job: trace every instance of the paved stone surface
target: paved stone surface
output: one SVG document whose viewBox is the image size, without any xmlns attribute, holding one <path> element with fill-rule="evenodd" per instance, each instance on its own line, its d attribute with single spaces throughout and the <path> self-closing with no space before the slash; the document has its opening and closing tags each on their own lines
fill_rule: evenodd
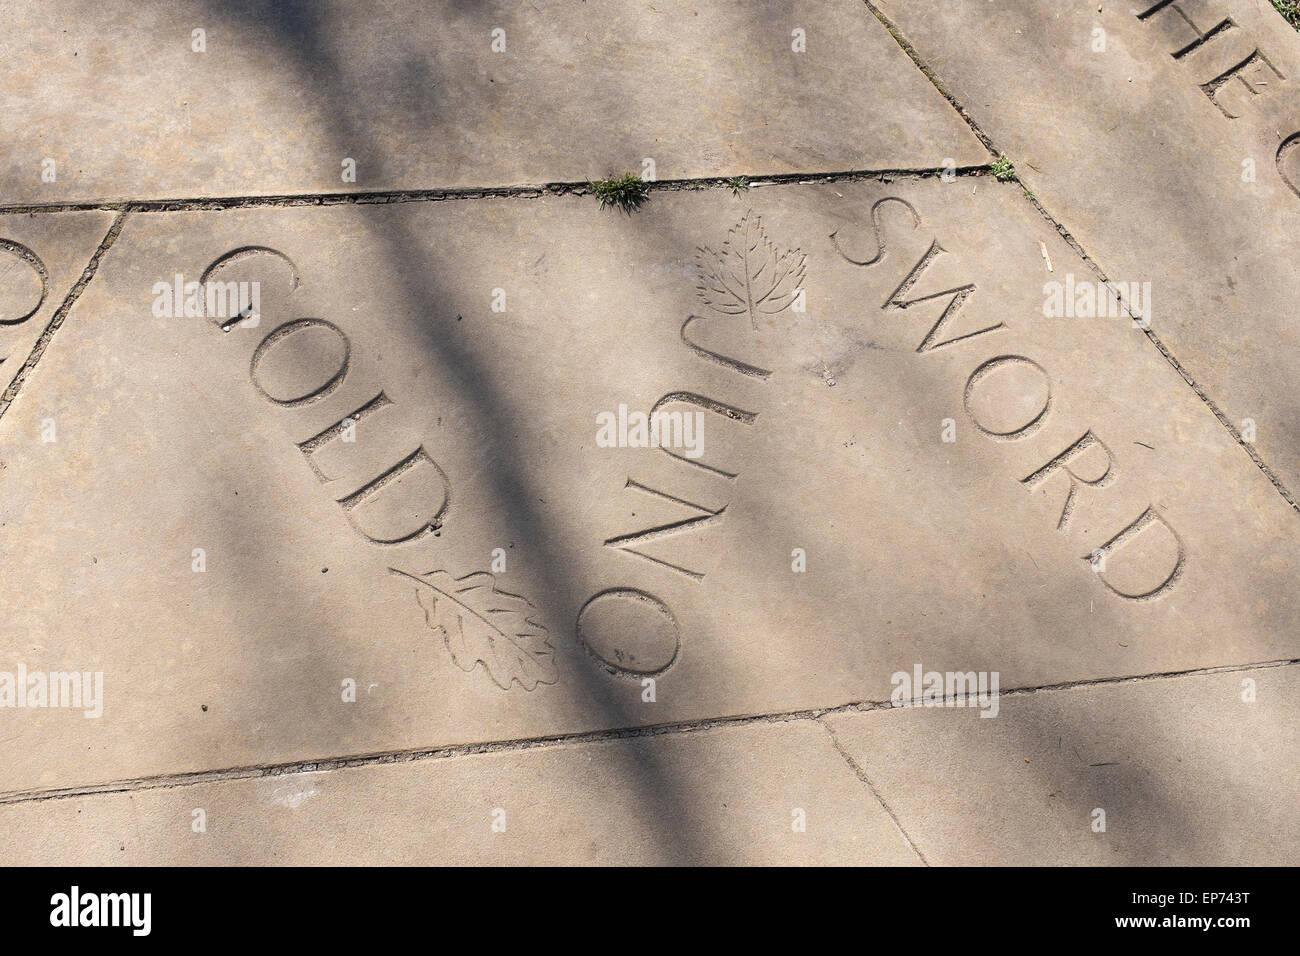
<svg viewBox="0 0 1300 956">
<path fill-rule="evenodd" d="M 960 166 L 985 164 L 988 154 L 859 1 L 711 4 L 614 0 L 426 4 L 397 0 L 359 12 L 352 3 L 251 0 L 215 5 L 194 0 L 152 5 L 116 0 L 93 5 L 62 2 L 11 5 L 0 49 L 7 79 L 1 94 L 8 140 L 0 194 L 7 203 L 491 186 L 596 179 L 654 160 L 658 178 L 772 174 L 855 169 L 938 168 L 947 157 Z M 45 159 L 55 161 L 55 182 L 41 179 Z M 343 160 L 355 160 L 355 182 L 344 181 Z M 205 52 L 194 52 L 193 30 L 204 30 Z"/>
<path fill-rule="evenodd" d="M 17 862 L 113 863 L 1288 863 L 1297 840 L 1298 527 L 1293 248 L 1300 207 L 1295 81 L 1300 43 L 1261 2 L 1186 0 L 1140 9 L 883 0 L 895 37 L 863 3 L 386 4 L 363 15 L 342 3 L 137 6 L 113 0 L 90 9 L 60 2 L 11 10 L 0 45 L 10 160 L 0 179 L 0 510 L 0 853 Z M 639 170 L 647 157 L 661 182 L 633 216 L 571 191 L 508 188 Z M 996 180 L 987 150 L 934 84 L 961 101 L 1032 188 Z M 1100 269 L 1148 324 L 1124 316 Z M 789 174 L 733 190 L 722 177 Z"/>
<path fill-rule="evenodd" d="M 1024 181 L 1116 282 L 1151 283 L 1150 327 L 1229 420 L 1252 444 L 1294 497 L 1300 495 L 1300 325 L 1296 320 L 1300 273 L 1295 261 L 1295 238 L 1300 232 L 1300 37 L 1268 3 L 1254 0 L 1183 0 L 1163 6 L 1154 0 L 1117 4 L 966 0 L 880 0 L 879 4 L 960 103 L 1011 158 Z"/>
<path fill-rule="evenodd" d="M 827 722 L 931 865 L 1294 865 L 1300 838 L 1292 761 L 1299 743 L 1296 705 L 1300 674 L 1294 666 L 1050 691 L 1002 698 L 997 719 L 981 719 L 974 709 L 922 708 L 828 717 Z M 1104 811 L 1105 832 L 1094 831 L 1098 808 Z"/>
<path fill-rule="evenodd" d="M 0 806 L 0 846 L 10 864 L 41 864 L 55 858 L 80 865 L 305 864 L 684 864 L 836 864 L 913 865 L 920 861 L 888 815 L 835 751 L 825 728 L 807 720 L 486 754 Z"/>
<path fill-rule="evenodd" d="M 1007 688 L 1298 657 L 1295 513 L 1129 320 L 1047 320 L 1039 312 L 1047 249 L 1058 273 L 1070 267 L 1070 251 L 1011 185 L 927 182 L 664 193 L 631 220 L 582 197 L 135 215 L 0 427 L 7 452 L 0 511 L 7 563 L 0 587 L 15 645 L 32 648 L 28 668 L 104 670 L 104 716 L 88 721 L 64 711 L 28 713 L 6 783 L 11 793 L 162 774 L 884 700 L 899 669 L 998 671 Z M 262 283 L 258 327 L 155 315 L 157 284 L 199 277 Z M 682 449 L 598 447 L 600 414 L 655 407 L 699 414 L 703 456 Z M 58 422 L 58 442 L 40 441 L 43 420 Z M 656 702 L 643 701 L 645 676 L 656 678 Z"/>
</svg>

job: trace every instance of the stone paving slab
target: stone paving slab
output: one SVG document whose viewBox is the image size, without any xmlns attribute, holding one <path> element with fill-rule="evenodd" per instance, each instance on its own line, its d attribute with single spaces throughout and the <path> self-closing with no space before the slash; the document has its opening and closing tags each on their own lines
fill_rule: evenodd
<svg viewBox="0 0 1300 956">
<path fill-rule="evenodd" d="M 1006 688 L 1298 657 L 1296 514 L 1129 319 L 1070 321 L 1041 316 L 1043 282 L 1082 265 L 1013 185 L 929 180 L 663 192 L 631 219 L 580 197 L 134 214 L 0 426 L 8 467 L 0 476 L 1 599 L 8 612 L 7 658 L 31 671 L 104 672 L 102 717 L 49 708 L 6 711 L 6 793 L 96 785 L 112 780 L 888 700 L 898 670 L 998 671 Z M 655 407 L 700 414 L 703 457 L 678 449 L 598 446 L 600 415 Z M 261 283 L 257 322 L 157 315 L 197 279 Z M 57 422 L 58 441 L 39 440 L 44 419 Z"/>
<path fill-rule="evenodd" d="M 0 806 L 0 849 L 12 865 L 273 865 L 494 865 L 513 864 L 910 865 L 920 862 L 901 833 L 835 750 L 825 729 L 807 720 L 392 764 L 293 774 Z"/>
<path fill-rule="evenodd" d="M 13 397 L 10 387 L 28 364 L 38 343 L 82 275 L 84 270 L 109 230 L 114 214 L 106 212 L 79 212 L 56 217 L 0 216 L 0 394 L 0 415 Z"/>
<path fill-rule="evenodd" d="M 494 186 L 593 180 L 627 169 L 642 174 L 644 158 L 653 158 L 658 179 L 883 169 L 984 165 L 987 152 L 858 0 L 700 4 L 671 0 L 597 0 L 426 4 L 403 0 L 359 8 L 339 0 L 309 4 L 259 0 L 213 4 L 191 0 L 162 4 L 112 0 L 92 5 L 62 1 L 9 5 L 0 47 L 5 76 L 0 101 L 8 142 L 0 179 L 0 202 L 19 203 Z M 41 178 L 46 159 L 54 161 L 54 182 Z M 195 52 L 194 30 L 203 30 L 204 52 Z M 348 158 L 355 162 L 355 180 L 343 179 Z"/>
<path fill-rule="evenodd" d="M 981 719 L 979 709 L 925 708 L 831 716 L 825 720 L 931 865 L 1296 865 L 1300 834 L 1300 796 L 1297 792 L 1300 668 L 1286 666 L 1003 696 L 996 719 Z"/>
<path fill-rule="evenodd" d="M 1179 0 L 1175 3 L 1038 3 L 1031 0 L 879 0 L 877 6 L 892 20 L 945 87 L 1016 164 L 1017 174 L 1117 283 L 1150 283 L 1151 329 L 1296 498 L 1300 493 L 1300 325 L 1295 318 L 1300 285 L 1295 249 L 1300 221 L 1300 35 L 1266 2 L 1258 0 Z"/>
</svg>

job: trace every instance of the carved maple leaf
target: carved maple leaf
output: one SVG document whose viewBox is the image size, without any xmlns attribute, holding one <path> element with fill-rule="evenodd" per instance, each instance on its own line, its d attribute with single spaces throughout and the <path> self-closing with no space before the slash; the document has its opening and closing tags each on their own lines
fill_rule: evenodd
<svg viewBox="0 0 1300 956">
<path fill-rule="evenodd" d="M 524 597 L 497 590 L 493 574 L 476 572 L 457 579 L 449 571 L 437 570 L 418 575 L 390 567 L 391 572 L 415 581 L 417 602 L 424 609 L 427 626 L 441 633 L 455 664 L 467 673 L 481 662 L 492 680 L 504 690 L 515 680 L 528 692 L 540 684 L 554 684 L 558 677 L 553 650 L 547 639 L 546 627 L 528 617 L 536 611 Z"/>
<path fill-rule="evenodd" d="M 719 251 L 704 247 L 697 249 L 697 273 L 701 281 L 697 288 L 706 306 L 726 315 L 748 314 L 756 331 L 758 314 L 775 314 L 787 308 L 794 302 L 805 275 L 806 257 L 797 250 L 782 250 L 769 240 L 759 218 L 749 212 L 730 230 Z"/>
</svg>

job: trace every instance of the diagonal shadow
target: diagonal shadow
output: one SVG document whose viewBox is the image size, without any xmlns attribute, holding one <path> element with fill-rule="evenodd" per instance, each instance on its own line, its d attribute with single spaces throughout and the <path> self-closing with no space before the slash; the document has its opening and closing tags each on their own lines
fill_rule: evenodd
<svg viewBox="0 0 1300 956">
<path fill-rule="evenodd" d="M 237 19 L 247 27 L 270 31 L 295 71 L 329 108 L 332 141 L 341 145 L 368 142 L 375 138 L 351 107 L 354 92 L 344 83 L 336 49 L 328 42 L 329 18 L 324 7 L 301 0 L 251 0 L 237 5 L 213 7 L 214 16 Z M 704 828 L 692 824 L 695 814 L 689 795 L 648 748 L 633 748 L 624 757 L 628 776 L 654 781 L 653 791 L 643 794 L 648 810 L 653 810 L 658 828 L 671 833 L 670 850 L 684 861 L 707 860 L 710 849 L 701 836 Z M 474 352 L 452 338 L 428 333 L 429 365 L 454 384 L 466 403 L 490 433 L 509 436 L 516 413 L 508 397 L 493 388 L 491 371 Z M 536 488 L 522 462 L 509 458 L 479 474 L 492 484 L 494 495 L 507 516 L 507 523 L 537 541 L 554 542 L 556 554 L 576 546 L 551 514 L 535 507 Z M 436 315 L 442 311 L 445 295 L 427 261 L 418 254 L 421 238 L 394 223 L 377 237 L 399 268 L 402 296 L 415 314 Z M 578 672 L 598 713 L 594 719 L 602 728 L 641 726 L 627 703 L 627 693 L 593 669 Z M 409 83 L 402 100 L 424 110 L 438 110 L 437 71 L 422 59 L 404 65 Z M 537 573 L 547 594 L 559 594 L 573 585 L 560 570 L 577 564 L 563 558 L 540 565 Z M 272 606 L 285 600 L 267 581 L 260 599 Z M 769 507 L 767 514 L 784 514 L 783 510 Z M 460 3 L 460 10 L 472 9 L 474 4 Z M 924 380 L 914 383 L 919 390 L 928 386 Z M 370 160 L 382 164 L 382 155 Z"/>
<path fill-rule="evenodd" d="M 212 11 L 239 20 L 245 26 L 267 31 L 326 107 L 331 121 L 329 136 L 345 155 L 348 145 L 378 141 L 356 116 L 354 91 L 347 87 L 337 51 L 329 40 L 328 13 L 324 7 L 301 0 L 249 0 L 242 4 Z M 641 794 L 659 829 L 672 832 L 668 845 L 685 860 L 706 860 L 709 850 L 701 838 L 702 828 L 691 824 L 695 814 L 687 792 L 657 760 L 652 748 L 631 748 L 623 756 L 627 777 L 654 781 L 654 792 Z M 478 355 L 453 337 L 428 334 L 429 362 L 454 384 L 473 414 L 492 434 L 509 435 L 515 411 L 508 397 L 492 388 L 493 374 Z M 551 542 L 559 555 L 566 546 L 577 548 L 551 514 L 534 506 L 540 495 L 522 462 L 509 457 L 480 474 L 492 484 L 495 499 L 506 513 L 508 525 L 536 541 Z M 419 239 L 394 222 L 379 235 L 402 280 L 402 297 L 416 314 L 438 314 L 445 297 L 426 261 L 418 253 Z M 628 694 L 593 667 L 575 676 L 584 682 L 599 726 L 619 728 L 641 725 L 628 703 Z M 416 60 L 407 65 L 405 101 L 422 104 L 423 109 L 436 109 L 438 76 L 426 60 Z M 577 564 L 561 557 L 541 565 L 537 572 L 544 594 L 561 594 L 571 585 L 560 570 Z M 367 161 L 383 166 L 384 156 L 372 154 Z M 768 515 L 782 514 L 781 509 L 769 508 Z"/>
</svg>

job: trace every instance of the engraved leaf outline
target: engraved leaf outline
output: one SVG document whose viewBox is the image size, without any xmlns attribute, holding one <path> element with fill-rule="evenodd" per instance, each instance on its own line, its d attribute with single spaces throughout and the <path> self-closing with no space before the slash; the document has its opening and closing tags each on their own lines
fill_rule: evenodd
<svg viewBox="0 0 1300 956">
<path fill-rule="evenodd" d="M 806 272 L 806 256 L 796 250 L 783 250 L 769 239 L 759 217 L 753 215 L 751 209 L 730 231 L 717 252 L 706 246 L 697 248 L 698 292 L 706 305 L 725 315 L 749 315 L 754 329 L 758 330 L 757 315 L 780 313 L 795 301 Z"/>
<path fill-rule="evenodd" d="M 554 684 L 559 677 L 553 649 L 548 640 L 545 626 L 529 617 L 537 611 L 526 598 L 497 589 L 494 576 L 487 572 L 475 572 L 457 579 L 446 569 L 417 574 L 390 567 L 390 571 L 415 582 L 417 602 L 425 612 L 426 623 L 432 629 L 441 633 L 455 665 L 469 673 L 481 662 L 495 684 L 507 691 L 515 680 L 526 691 L 533 691 L 538 684 Z"/>
</svg>

